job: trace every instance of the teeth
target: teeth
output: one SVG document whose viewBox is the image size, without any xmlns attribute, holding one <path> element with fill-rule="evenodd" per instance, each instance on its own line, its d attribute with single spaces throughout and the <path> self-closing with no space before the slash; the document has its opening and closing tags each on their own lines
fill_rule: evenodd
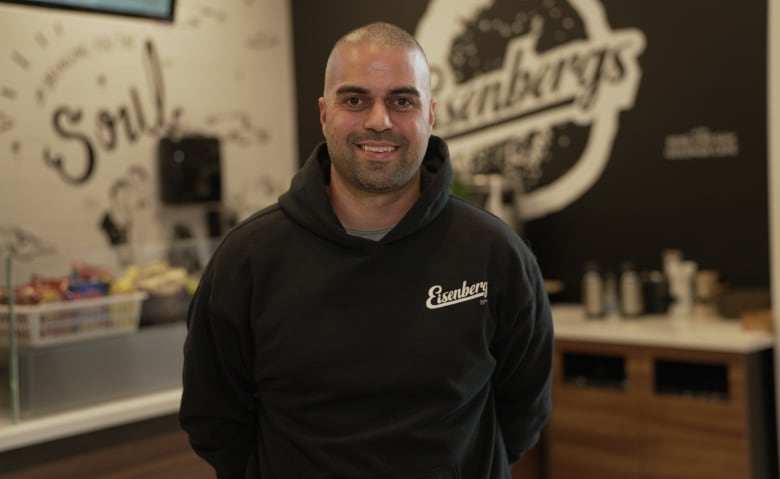
<svg viewBox="0 0 780 479">
<path fill-rule="evenodd" d="M 379 153 L 386 152 L 390 152 L 394 150 L 395 148 L 390 146 L 378 147 L 363 145 L 362 144 L 362 148 L 364 151 L 371 152 L 375 152 Z"/>
</svg>

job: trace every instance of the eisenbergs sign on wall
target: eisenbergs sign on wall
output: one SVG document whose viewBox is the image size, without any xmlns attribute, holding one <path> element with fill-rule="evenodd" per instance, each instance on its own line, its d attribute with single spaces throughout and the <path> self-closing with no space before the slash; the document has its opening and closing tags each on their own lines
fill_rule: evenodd
<svg viewBox="0 0 780 479">
<path fill-rule="evenodd" d="M 466 177 L 479 173 L 501 173 L 518 194 L 517 208 L 523 220 L 531 220 L 560 210 L 575 201 L 596 182 L 609 160 L 612 144 L 619 128 L 619 112 L 632 108 L 642 74 L 638 59 L 645 47 L 645 37 L 639 29 L 614 30 L 609 26 L 603 6 L 596 0 L 517 2 L 482 0 L 455 3 L 444 0 L 433 0 L 421 19 L 415 35 L 426 51 L 431 64 L 434 95 L 438 100 L 435 133 L 448 141 L 456 170 Z"/>
</svg>

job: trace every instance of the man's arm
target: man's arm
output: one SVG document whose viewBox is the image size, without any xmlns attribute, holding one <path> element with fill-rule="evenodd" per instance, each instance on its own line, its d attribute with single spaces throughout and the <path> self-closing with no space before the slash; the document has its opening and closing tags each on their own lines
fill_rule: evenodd
<svg viewBox="0 0 780 479">
<path fill-rule="evenodd" d="M 214 266 L 210 265 L 203 277 L 190 305 L 188 316 L 188 333 L 184 348 L 183 391 L 179 416 L 180 424 L 187 433 L 193 450 L 216 469 L 218 479 L 244 478 L 244 474 L 255 445 L 255 426 L 256 420 L 253 390 L 250 339 L 248 335 L 248 314 L 242 318 L 248 299 L 236 288 L 228 291 L 235 278 L 223 278 L 224 290 L 221 294 L 213 289 Z M 233 305 L 228 310 L 224 304 Z"/>
<path fill-rule="evenodd" d="M 515 462 L 536 443 L 551 411 L 552 365 L 554 342 L 551 311 L 543 280 L 535 260 L 529 252 L 521 251 L 521 264 L 518 270 L 510 274 L 511 279 L 499 318 L 499 327 L 493 346 L 497 361 L 494 383 L 498 418 L 510 463 Z"/>
</svg>

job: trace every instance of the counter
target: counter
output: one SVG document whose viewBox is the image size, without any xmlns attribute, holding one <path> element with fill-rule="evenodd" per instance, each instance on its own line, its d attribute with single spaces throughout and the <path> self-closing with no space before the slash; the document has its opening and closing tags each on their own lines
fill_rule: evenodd
<svg viewBox="0 0 780 479">
<path fill-rule="evenodd" d="M 555 333 L 555 352 L 553 382 L 554 407 L 548 424 L 546 442 L 549 478 L 593 477 L 603 479 L 627 479 L 683 477 L 691 479 L 777 479 L 777 445 L 773 364 L 773 337 L 770 333 L 742 331 L 740 321 L 717 318 L 677 318 L 662 316 L 644 316 L 633 319 L 587 319 L 579 306 L 556 305 L 553 310 Z"/>
<path fill-rule="evenodd" d="M 34 348 L 20 348 L 19 355 L 21 420 L 13 425 L 9 410 L 4 417 L 0 412 L 0 452 L 172 414 L 178 411 L 181 392 L 182 346 L 187 331 L 183 321 L 143 328 L 132 334 L 96 338 L 81 342 Z M 7 359 L 3 355 L 0 359 L 0 368 L 8 367 L 2 362 Z"/>
<path fill-rule="evenodd" d="M 553 312 L 556 339 L 586 342 L 687 349 L 746 354 L 772 348 L 773 336 L 767 333 L 741 331 L 739 321 L 718 319 L 697 319 L 677 320 L 659 316 L 647 316 L 635 319 L 608 318 L 595 320 L 586 319 L 579 305 L 554 305 Z M 178 410 L 181 389 L 176 386 L 112 401 L 24 420 L 17 424 L 0 420 L 0 452 L 92 431 L 174 413 Z M 179 345 L 172 349 L 179 355 Z"/>
<path fill-rule="evenodd" d="M 642 316 L 635 318 L 612 317 L 592 319 L 585 317 L 582 307 L 576 304 L 552 306 L 556 339 L 657 347 L 679 348 L 710 351 L 740 353 L 755 352 L 774 347 L 774 336 L 770 333 L 763 332 L 743 331 L 738 320 L 715 318 L 674 317 L 655 315 Z"/>
<path fill-rule="evenodd" d="M 0 423 L 0 452 L 112 427 L 170 414 L 178 411 L 181 393 L 181 389 L 177 388 L 106 403 L 33 419 L 24 420 L 14 425 L 7 419 Z"/>
</svg>

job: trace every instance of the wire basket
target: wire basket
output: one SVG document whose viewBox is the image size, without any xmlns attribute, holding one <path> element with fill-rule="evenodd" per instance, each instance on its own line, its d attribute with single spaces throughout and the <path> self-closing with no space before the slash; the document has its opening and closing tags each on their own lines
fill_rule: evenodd
<svg viewBox="0 0 780 479">
<path fill-rule="evenodd" d="M 96 337 L 131 333 L 138 329 L 142 303 L 147 295 L 144 291 L 89 299 L 81 299 L 64 302 L 54 302 L 35 305 L 15 305 L 13 310 L 16 321 L 16 334 L 17 344 L 27 346 L 43 346 L 83 340 Z M 7 305 L 1 305 L 0 310 L 0 347 L 7 347 L 8 343 L 10 313 Z"/>
</svg>

